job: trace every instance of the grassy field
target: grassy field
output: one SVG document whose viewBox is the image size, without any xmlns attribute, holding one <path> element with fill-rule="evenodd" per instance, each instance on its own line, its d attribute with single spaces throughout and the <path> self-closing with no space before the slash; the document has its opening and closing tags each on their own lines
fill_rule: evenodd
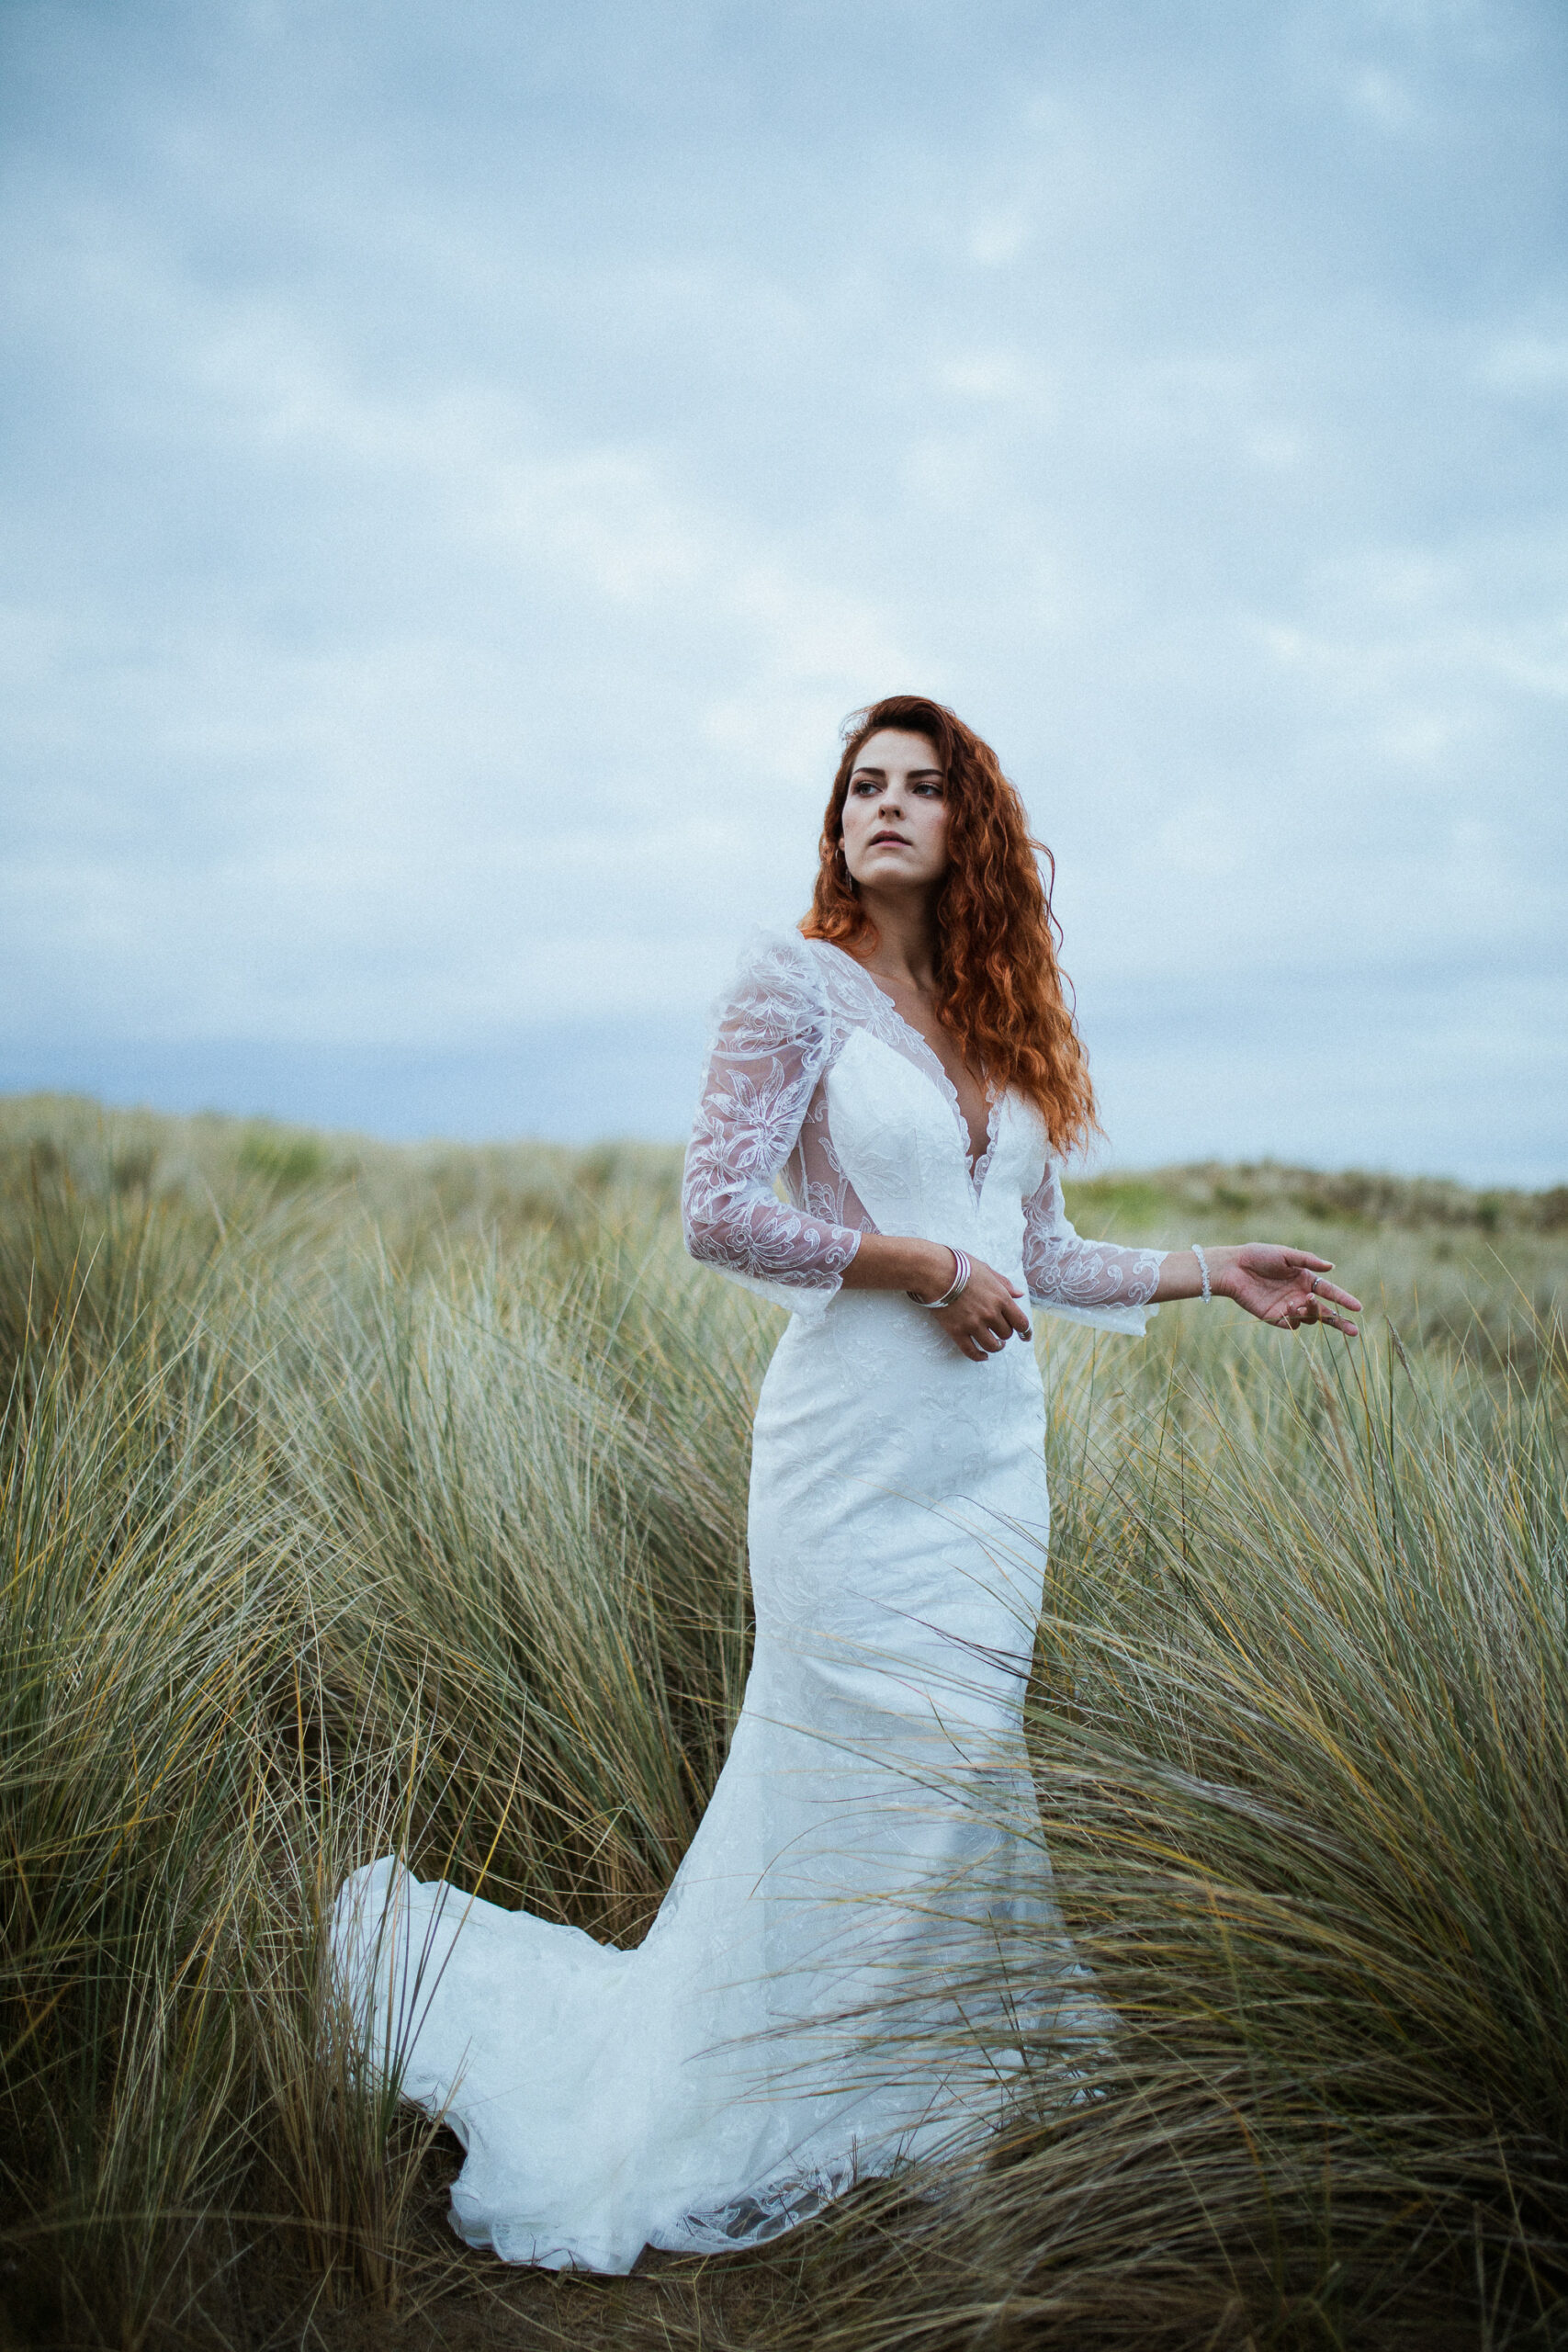
<svg viewBox="0 0 1568 2352">
<path fill-rule="evenodd" d="M 321 1920 L 344 1871 L 398 1843 L 415 1864 L 621 1940 L 638 1937 L 676 1866 L 718 1769 L 746 1671 L 745 1479 L 751 1406 L 779 1318 L 683 1260 L 672 1215 L 679 1156 L 654 1148 L 407 1148 L 213 1119 L 171 1121 L 39 1097 L 0 1103 L 0 1492 L 5 1556 L 0 1645 L 0 2346 L 1546 2346 L 1568 2341 L 1568 1191 L 1529 1196 L 1267 1166 L 1176 1170 L 1077 1187 L 1079 1228 L 1128 1239 L 1283 1238 L 1322 1248 L 1369 1304 L 1363 1343 L 1269 1335 L 1222 1308 L 1163 1313 L 1140 1346 L 1041 1320 L 1057 1517 L 1030 1721 L 1041 1813 L 1023 1826 L 1122 2027 L 1089 2099 L 1061 2106 L 1045 2047 L 983 2184 L 928 2200 L 868 2189 L 764 2257 L 658 2263 L 618 2283 L 510 2274 L 444 2230 L 454 2143 L 389 2101 L 332 2025 Z"/>
</svg>

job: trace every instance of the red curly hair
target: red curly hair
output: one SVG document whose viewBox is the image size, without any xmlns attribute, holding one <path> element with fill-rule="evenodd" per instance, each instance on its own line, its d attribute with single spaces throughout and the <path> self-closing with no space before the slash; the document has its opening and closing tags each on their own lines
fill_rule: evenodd
<svg viewBox="0 0 1568 2352">
<path fill-rule="evenodd" d="M 1045 859 L 1053 883 L 1055 866 L 1049 849 L 1032 838 L 1023 804 L 991 748 L 948 708 L 921 695 L 888 696 L 851 716 L 843 729 L 844 748 L 824 819 L 813 903 L 800 931 L 859 956 L 874 949 L 878 934 L 862 903 L 843 856 L 843 811 L 852 774 L 866 740 L 884 728 L 909 731 L 929 740 L 943 770 L 949 815 L 948 868 L 938 888 L 934 910 L 939 1015 L 958 1041 L 967 1063 L 996 1084 L 1017 1087 L 1042 1113 L 1054 1150 L 1062 1155 L 1100 1131 L 1086 1058 L 1055 948 L 1058 932 L 1035 854 Z"/>
</svg>

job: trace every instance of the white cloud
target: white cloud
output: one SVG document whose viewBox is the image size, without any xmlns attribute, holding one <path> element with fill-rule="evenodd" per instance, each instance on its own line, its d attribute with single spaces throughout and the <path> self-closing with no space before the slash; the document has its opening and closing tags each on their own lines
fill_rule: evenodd
<svg viewBox="0 0 1568 2352">
<path fill-rule="evenodd" d="M 1005 351 L 976 352 L 943 363 L 936 373 L 940 386 L 963 399 L 982 402 L 1010 401 L 1034 387 L 1031 373 L 1013 354 Z"/>
<path fill-rule="evenodd" d="M 1553 335 L 1525 333 L 1502 339 L 1486 354 L 1482 371 L 1483 380 L 1489 386 L 1508 394 L 1562 399 L 1568 394 L 1568 334 Z"/>
<path fill-rule="evenodd" d="M 986 270 L 999 270 L 1021 260 L 1031 241 L 1030 209 L 1024 202 L 1017 201 L 983 211 L 971 225 L 968 242 L 969 253 L 974 261 Z"/>
<path fill-rule="evenodd" d="M 1346 96 L 1352 109 L 1385 130 L 1399 132 L 1409 129 L 1416 119 L 1418 110 L 1413 93 L 1400 78 L 1377 66 L 1364 66 L 1351 76 Z"/>
<path fill-rule="evenodd" d="M 1385 1158 L 1439 1150 L 1445 1129 L 1408 1104 L 1378 1130 L 1379 1057 L 1422 1018 L 1480 1056 L 1443 973 L 1461 950 L 1506 1062 L 1547 1053 L 1568 885 L 1559 777 L 1568 628 L 1560 583 L 1564 516 L 1540 422 L 1565 385 L 1562 268 L 1541 192 L 1560 175 L 1560 51 L 1547 11 L 1306 1 L 1252 19 L 975 11 L 843 12 L 818 42 L 691 0 L 648 31 L 629 0 L 434 20 L 396 0 L 369 30 L 335 5 L 211 12 L 165 0 L 147 12 L 13 14 L 7 302 L 16 421 L 1 467 L 0 670 L 11 689 L 0 877 L 0 997 L 11 1050 L 112 1037 L 451 1054 L 577 1020 L 694 1019 L 748 924 L 798 910 L 843 711 L 897 684 L 942 693 L 992 731 L 1060 854 L 1068 959 L 1122 1069 L 1145 1072 L 1168 1006 L 1189 1007 L 1179 1062 L 1243 1150 L 1286 1132 L 1310 1062 L 1292 1009 L 1355 985 L 1388 1020 L 1347 1042 Z M 1256 1119 L 1202 1046 L 1224 1001 L 1257 1008 L 1236 1072 L 1280 1054 Z M 1452 1134 L 1482 1079 L 1456 1078 Z"/>
</svg>

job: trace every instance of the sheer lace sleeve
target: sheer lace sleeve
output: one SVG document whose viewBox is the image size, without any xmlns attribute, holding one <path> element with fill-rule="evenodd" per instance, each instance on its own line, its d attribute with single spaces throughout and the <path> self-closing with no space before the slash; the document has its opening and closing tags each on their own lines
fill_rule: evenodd
<svg viewBox="0 0 1568 2352">
<path fill-rule="evenodd" d="M 682 1216 L 690 1254 L 785 1307 L 814 1320 L 826 1308 L 859 1244 L 859 1233 L 778 1199 L 773 1183 L 790 1158 L 833 1046 L 829 1011 L 820 976 L 803 941 L 787 936 L 766 943 L 748 957 L 721 1008 L 685 1164 Z"/>
<path fill-rule="evenodd" d="M 1148 1304 L 1158 1283 L 1165 1252 L 1083 1240 L 1066 1217 L 1057 1164 L 1048 1158 L 1043 1182 L 1025 1204 L 1024 1272 L 1031 1302 L 1050 1312 L 1101 1329 L 1142 1337 L 1148 1317 L 1159 1310 Z"/>
</svg>

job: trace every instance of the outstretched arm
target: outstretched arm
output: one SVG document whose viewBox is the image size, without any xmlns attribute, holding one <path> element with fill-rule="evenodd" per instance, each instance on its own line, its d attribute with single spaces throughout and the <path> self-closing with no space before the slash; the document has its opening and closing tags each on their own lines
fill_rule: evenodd
<svg viewBox="0 0 1568 2352">
<path fill-rule="evenodd" d="M 1058 1164 L 1048 1159 L 1039 1187 L 1024 1203 L 1023 1270 L 1030 1297 L 1048 1311 L 1095 1327 L 1141 1337 L 1156 1301 L 1165 1256 L 1161 1251 L 1086 1239 L 1078 1235 L 1066 1216 Z"/>
<path fill-rule="evenodd" d="M 1205 1246 L 1213 1295 L 1228 1297 L 1251 1315 L 1280 1329 L 1293 1330 L 1304 1324 L 1322 1323 L 1354 1337 L 1358 1329 L 1347 1317 L 1360 1311 L 1361 1302 L 1347 1291 L 1323 1279 L 1332 1271 L 1332 1262 L 1314 1254 L 1272 1244 Z M 1195 1250 L 1171 1251 L 1165 1258 L 1154 1298 L 1156 1303 L 1202 1296 L 1201 1271 Z"/>
</svg>

